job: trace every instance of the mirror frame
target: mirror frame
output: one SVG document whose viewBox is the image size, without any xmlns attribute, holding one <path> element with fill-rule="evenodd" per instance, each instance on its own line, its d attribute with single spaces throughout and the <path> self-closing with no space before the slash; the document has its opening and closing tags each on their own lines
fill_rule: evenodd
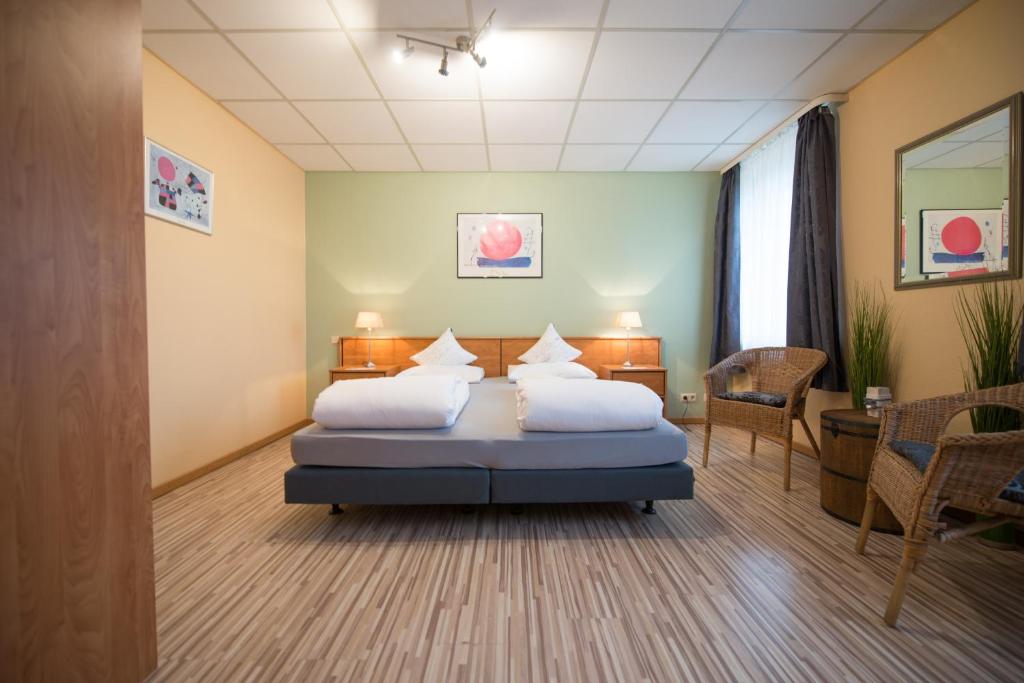
<svg viewBox="0 0 1024 683">
<path fill-rule="evenodd" d="M 1022 105 L 1024 93 L 1018 92 L 1009 97 L 973 113 L 929 134 L 915 140 L 895 150 L 895 208 L 893 261 L 894 265 L 894 289 L 901 290 L 927 287 L 956 285 L 998 280 L 1017 279 L 1021 278 L 1022 252 L 1022 206 L 1021 169 Z M 900 257 L 901 253 L 902 185 L 902 158 L 904 154 L 922 145 L 942 137 L 1004 108 L 1008 108 L 1010 117 L 1009 140 L 1009 223 L 1010 247 L 1008 271 L 969 276 L 905 282 L 901 281 Z"/>
</svg>

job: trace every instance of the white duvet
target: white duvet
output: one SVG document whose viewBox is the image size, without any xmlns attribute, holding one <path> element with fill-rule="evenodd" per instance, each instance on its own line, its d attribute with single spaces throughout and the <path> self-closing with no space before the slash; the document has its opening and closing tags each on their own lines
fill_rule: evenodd
<svg viewBox="0 0 1024 683">
<path fill-rule="evenodd" d="M 469 386 L 464 379 L 451 376 L 421 376 L 417 377 L 390 377 L 340 381 L 333 384 L 320 393 L 314 404 L 312 416 L 316 422 L 329 429 L 417 429 L 451 427 L 469 400 Z"/>
<path fill-rule="evenodd" d="M 570 380 L 558 378 L 528 378 L 519 381 L 516 394 L 518 424 L 523 431 L 583 432 L 646 430 L 656 427 L 661 420 L 663 405 L 661 399 L 649 388 L 637 383 L 601 380 Z"/>
</svg>

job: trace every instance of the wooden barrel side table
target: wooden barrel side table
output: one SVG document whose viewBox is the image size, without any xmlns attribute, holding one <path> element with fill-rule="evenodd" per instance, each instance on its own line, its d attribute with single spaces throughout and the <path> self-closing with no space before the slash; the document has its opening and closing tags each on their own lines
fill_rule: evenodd
<svg viewBox="0 0 1024 683">
<path fill-rule="evenodd" d="M 820 415 L 820 504 L 825 511 L 842 520 L 859 525 L 862 519 L 866 498 L 866 487 L 880 426 L 880 418 L 869 416 L 865 410 L 841 409 L 824 411 Z M 873 519 L 873 530 L 891 533 L 902 533 L 902 527 L 885 504 L 880 501 Z"/>
</svg>

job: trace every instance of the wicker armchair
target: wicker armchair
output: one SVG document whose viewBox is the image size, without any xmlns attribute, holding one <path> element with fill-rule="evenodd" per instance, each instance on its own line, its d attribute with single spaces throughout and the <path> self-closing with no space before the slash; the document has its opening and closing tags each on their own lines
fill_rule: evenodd
<svg viewBox="0 0 1024 683">
<path fill-rule="evenodd" d="M 785 444 L 783 489 L 789 491 L 790 483 L 793 420 L 799 420 L 813 447 L 815 454 L 820 456 L 817 444 L 804 418 L 805 400 L 811 381 L 827 362 L 827 355 L 820 350 L 789 347 L 765 347 L 745 350 L 732 355 L 710 369 L 705 375 L 706 409 L 703 466 L 707 467 L 712 426 L 727 426 L 751 431 L 750 453 L 755 453 L 757 434 L 782 438 Z M 777 395 L 779 404 L 784 396 L 786 402 L 776 407 L 743 400 L 729 400 L 721 397 L 729 392 L 729 375 L 744 369 L 751 380 L 751 393 Z"/>
<path fill-rule="evenodd" d="M 1024 383 L 1007 386 L 898 404 L 888 407 L 884 412 L 867 490 L 867 502 L 856 547 L 857 554 L 863 554 L 878 501 L 884 501 L 904 528 L 905 539 L 902 559 L 884 617 L 888 626 L 895 626 L 900 613 L 909 577 L 926 553 L 930 539 L 946 542 L 1001 525 L 1010 520 L 1024 518 L 1024 490 L 1009 496 L 1022 499 L 1016 503 L 1000 495 L 1024 467 L 1024 431 L 993 433 L 943 435 L 951 419 L 960 412 L 981 406 L 996 405 L 1024 411 Z M 950 529 L 938 517 L 946 505 L 995 517 Z M 928 452 L 924 461 L 916 463 L 896 451 L 906 451 L 910 444 L 934 444 L 934 453 Z"/>
</svg>

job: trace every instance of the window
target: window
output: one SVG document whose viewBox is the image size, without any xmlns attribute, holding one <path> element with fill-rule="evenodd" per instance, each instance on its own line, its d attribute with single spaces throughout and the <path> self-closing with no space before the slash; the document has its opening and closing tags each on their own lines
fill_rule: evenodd
<svg viewBox="0 0 1024 683">
<path fill-rule="evenodd" d="M 792 193 L 797 127 L 794 123 L 761 149 L 741 162 L 740 187 L 740 295 L 740 342 L 743 349 L 766 346 L 784 346 L 786 341 L 787 285 Z"/>
</svg>

